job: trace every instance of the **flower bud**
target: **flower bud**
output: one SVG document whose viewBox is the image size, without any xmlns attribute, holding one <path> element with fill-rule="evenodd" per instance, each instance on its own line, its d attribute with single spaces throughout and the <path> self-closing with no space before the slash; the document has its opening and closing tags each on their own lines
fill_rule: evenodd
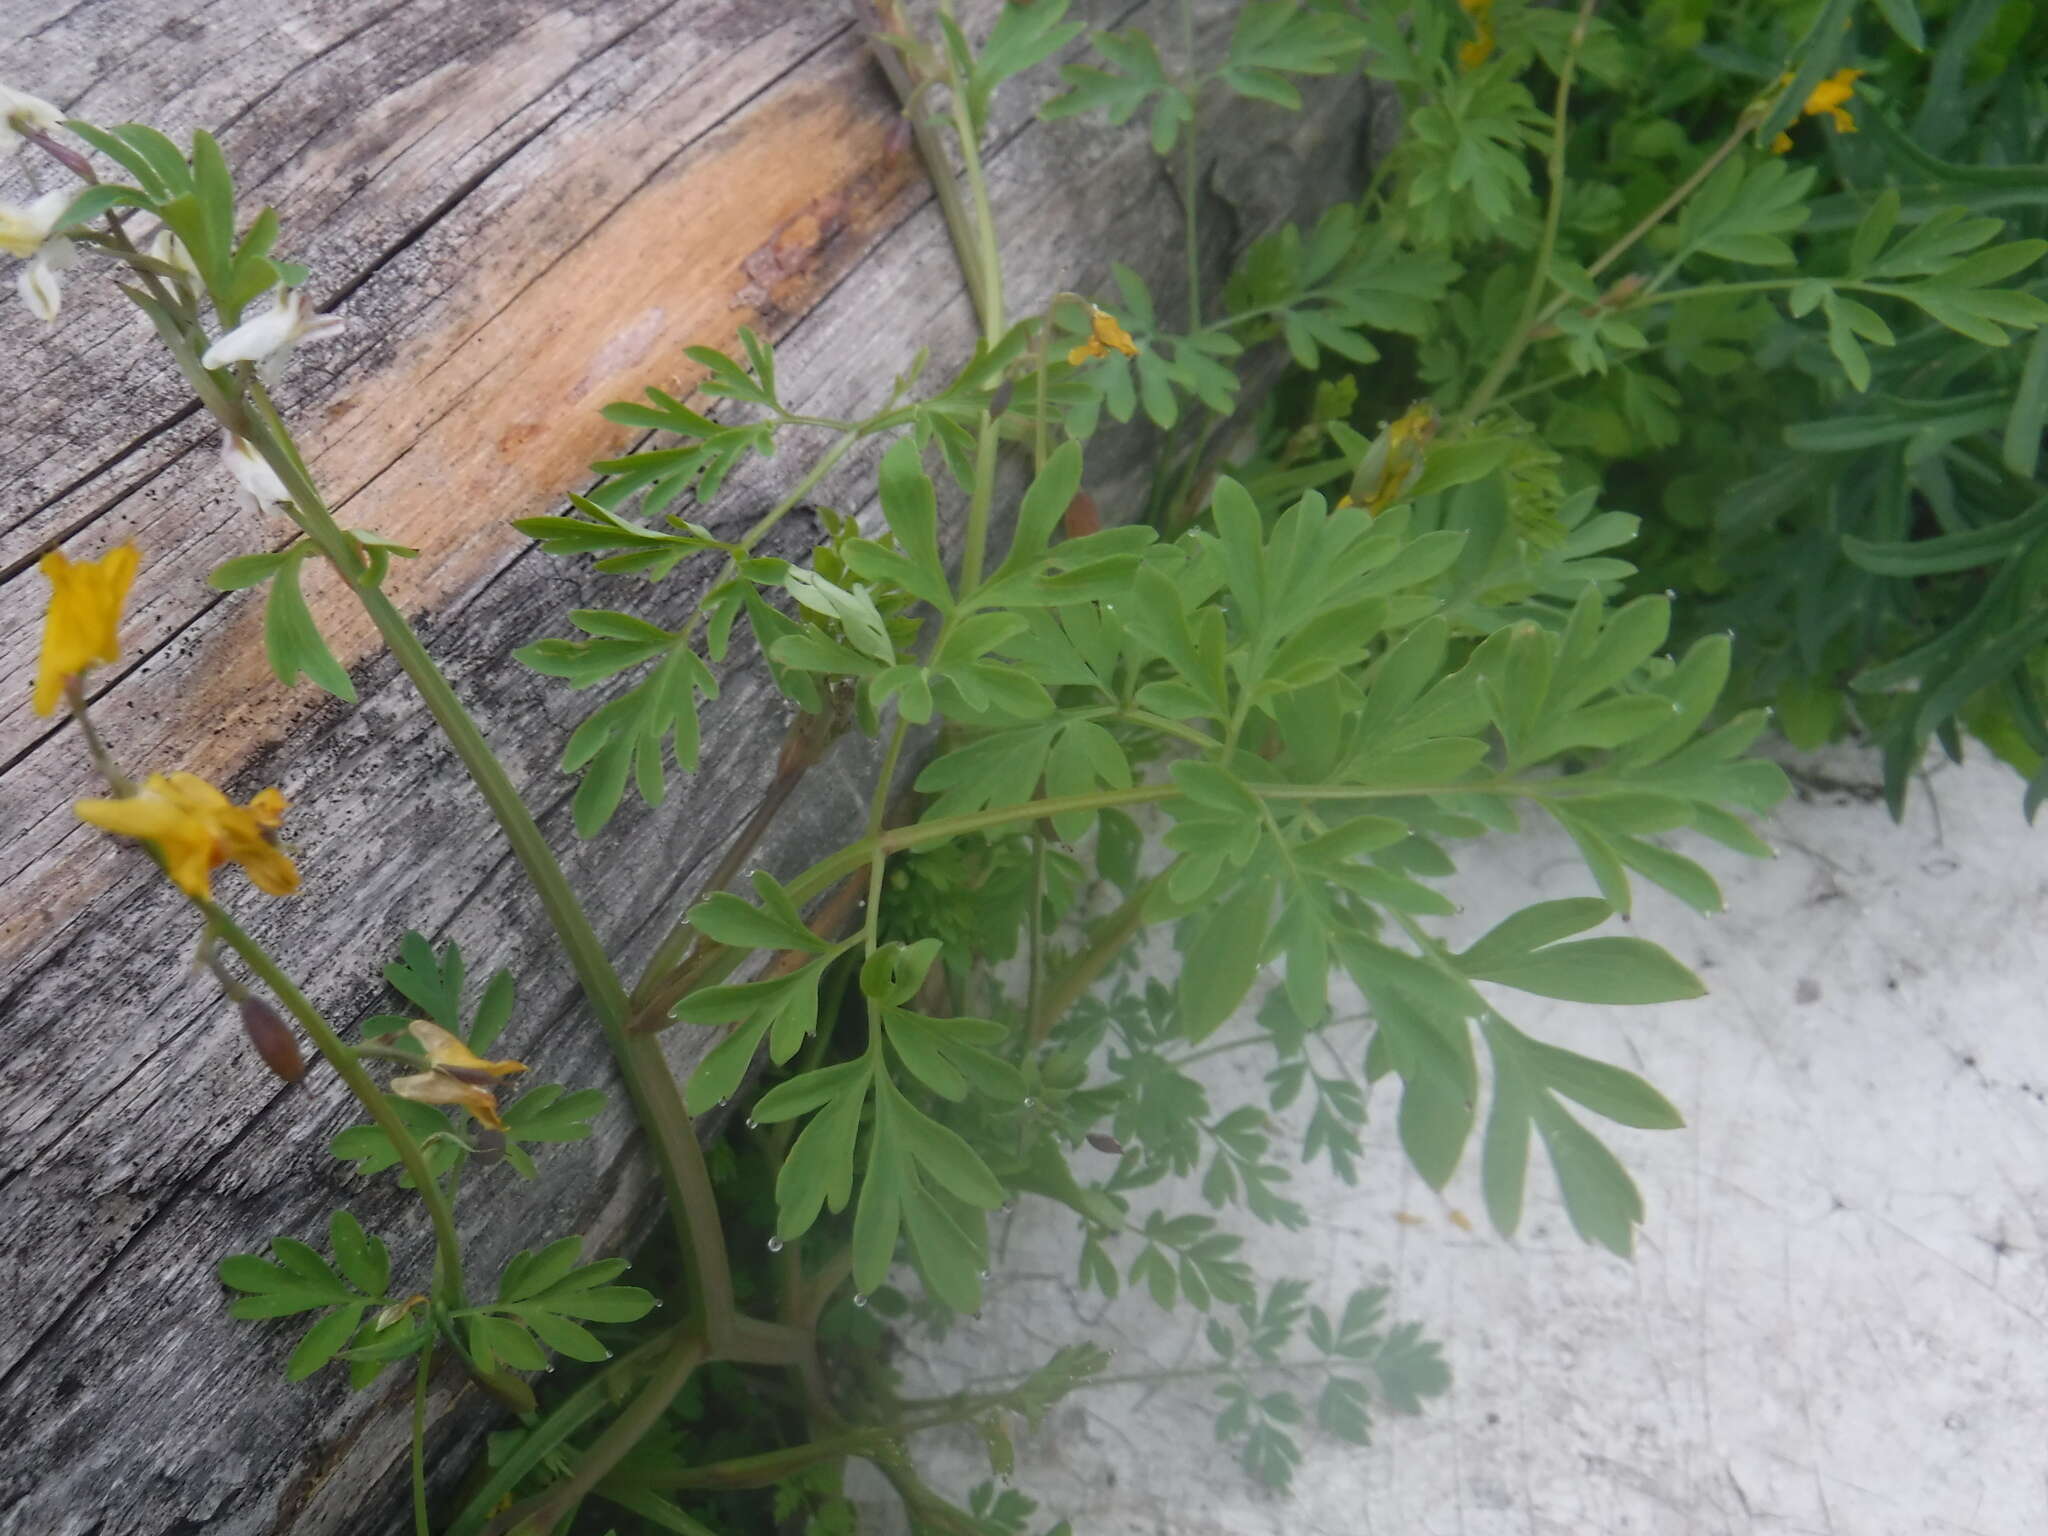
<svg viewBox="0 0 2048 1536">
<path fill-rule="evenodd" d="M 286 1082 L 296 1082 L 305 1072 L 305 1063 L 294 1034 L 275 1010 L 259 999 L 248 997 L 239 1002 L 239 1011 L 245 1032 L 258 1054 L 274 1074 Z"/>
</svg>

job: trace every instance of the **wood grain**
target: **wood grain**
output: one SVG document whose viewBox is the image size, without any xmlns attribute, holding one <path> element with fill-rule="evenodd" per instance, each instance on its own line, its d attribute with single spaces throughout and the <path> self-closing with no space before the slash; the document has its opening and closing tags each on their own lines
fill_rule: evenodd
<svg viewBox="0 0 2048 1536">
<path fill-rule="evenodd" d="M 790 398 L 836 415 L 869 405 L 925 342 L 938 374 L 967 354 L 974 323 L 918 168 L 889 149 L 894 105 L 841 8 L 760 0 L 438 0 L 0 2 L 0 77 L 98 121 L 217 127 L 247 196 L 275 202 L 318 296 L 350 319 L 342 339 L 298 359 L 283 398 L 343 519 L 419 546 L 391 582 L 536 807 L 603 930 L 631 963 L 657 940 L 766 782 L 787 712 L 746 657 L 706 716 L 705 770 L 655 811 L 631 802 L 602 840 L 576 842 L 558 744 L 593 701 L 511 665 L 506 654 L 580 606 L 619 606 L 675 623 L 697 599 L 703 572 L 652 587 L 535 556 L 507 521 L 551 508 L 629 437 L 596 410 L 651 383 L 683 394 L 696 382 L 684 344 L 726 344 L 743 321 L 777 335 Z M 137 854 L 76 827 L 68 803 L 92 785 L 77 739 L 26 708 L 43 592 L 33 561 L 57 542 L 76 555 L 131 537 L 146 550 L 122 666 L 96 676 L 95 714 L 130 767 L 201 771 L 242 793 L 277 782 L 297 806 L 286 828 L 307 884 L 290 902 L 231 890 L 229 901 L 341 1026 L 389 1005 L 379 972 L 405 927 L 462 943 L 476 978 L 506 965 L 521 987 L 508 1044 L 546 1080 L 605 1084 L 609 1066 L 539 913 L 467 782 L 359 614 L 316 574 L 308 591 L 361 696 L 353 709 L 269 678 L 255 603 L 203 586 L 213 564 L 286 538 L 232 497 L 207 430 L 141 324 L 87 272 L 73 272 L 62 323 L 46 331 L 9 309 L 0 373 L 0 911 L 0 1530 L 67 1536 L 382 1530 L 402 1497 L 403 1386 L 350 1396 L 335 1372 L 293 1388 L 279 1374 L 293 1329 L 228 1322 L 212 1264 L 279 1231 L 313 1236 L 338 1202 L 390 1237 L 401 1270 L 424 1266 L 423 1224 L 398 1191 L 357 1180 L 322 1148 L 353 1116 L 330 1073 L 281 1089 L 255 1063 L 217 990 L 187 974 L 190 919 Z M 1015 304 L 1102 285 L 1110 258 L 1127 259 L 1178 305 L 1179 192 L 1135 135 L 1034 122 L 1039 79 L 1001 97 L 990 164 Z M 1272 218 L 1324 203 L 1347 183 L 1366 102 L 1356 83 L 1330 82 L 1299 118 L 1237 110 L 1220 160 L 1205 161 L 1205 264 L 1215 273 Z M 552 1153 L 532 1188 L 501 1171 L 464 1193 L 471 1272 L 487 1277 L 514 1249 L 580 1229 L 608 1251 L 645 1228 L 649 1180 L 621 1105 L 587 1142 Z M 872 754 L 849 740 L 807 782 L 760 857 L 788 870 L 838 845 L 856 827 Z M 436 1384 L 436 1483 L 461 1473 L 490 1411 L 452 1377 Z M 743 473 L 700 519 L 739 528 L 803 468 L 788 452 Z M 1107 510 L 1130 496 L 1141 433 L 1099 439 L 1089 482 Z M 868 507 L 874 455 L 852 455 L 817 492 L 830 505 Z M 1101 0 L 1076 11 L 1107 26 L 1147 7 Z M 680 1072 L 704 1046 L 678 1030 L 665 1039 Z M 1203 0 L 1205 30 L 1228 26 L 1228 0 Z M 792 522 L 777 549 L 798 553 L 811 531 Z"/>
</svg>

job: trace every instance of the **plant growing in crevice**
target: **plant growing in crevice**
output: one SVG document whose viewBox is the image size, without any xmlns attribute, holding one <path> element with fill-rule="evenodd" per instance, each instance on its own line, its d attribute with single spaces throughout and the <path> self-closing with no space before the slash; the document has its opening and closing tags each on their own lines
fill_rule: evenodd
<svg viewBox="0 0 2048 1536">
<path fill-rule="evenodd" d="M 1445 1381 L 1435 1350 L 1367 1289 L 1317 1307 L 1302 1280 L 1255 1274 L 1234 1220 L 1299 1226 L 1282 1132 L 1348 1176 L 1374 1086 L 1390 1080 L 1405 1154 L 1440 1188 L 1476 1138 L 1487 1214 L 1512 1234 L 1539 1142 L 1580 1234 L 1625 1255 L 1645 1204 L 1586 1119 L 1674 1128 L 1678 1111 L 1644 1081 L 1518 1029 L 1502 991 L 1607 1006 L 1694 997 L 1700 982 L 1647 938 L 1593 933 L 1649 882 L 1706 911 L 1722 894 L 1673 833 L 1767 855 L 1747 820 L 1783 793 L 1781 772 L 1748 756 L 1765 714 L 1724 708 L 1732 647 L 1717 633 L 1671 648 L 1673 604 L 1628 592 L 1636 517 L 1609 508 L 1543 396 L 1602 388 L 1640 425 L 1670 411 L 1676 386 L 1642 363 L 1663 320 L 1769 291 L 1821 323 L 1852 384 L 1877 295 L 1958 330 L 2033 322 L 1993 233 L 1873 203 L 1836 276 L 1722 280 L 1714 263 L 1778 266 L 1811 181 L 1771 149 L 1837 67 L 1839 4 L 1659 175 L 1619 189 L 1587 181 L 1572 155 L 1576 82 L 1623 78 L 1640 40 L 1582 6 L 1244 4 L 1220 64 L 1195 59 L 1192 6 L 1167 48 L 1133 30 L 1095 35 L 1047 115 L 1145 120 L 1186 191 L 1187 320 L 1168 320 L 1136 270 L 1112 268 L 1113 292 L 1017 294 L 1005 278 L 984 152 L 995 93 L 1081 39 L 1065 0 L 1007 6 L 981 30 L 938 5 L 878 7 L 876 42 L 928 164 L 978 318 L 973 351 L 949 376 L 922 353 L 864 417 L 811 410 L 762 335 L 689 351 L 703 401 L 657 390 L 605 414 L 643 435 L 563 511 L 518 523 L 546 554 L 644 582 L 710 576 L 680 625 L 617 608 L 579 610 L 517 659 L 596 700 L 562 750 L 579 836 L 602 837 L 629 790 L 655 805 L 700 764 L 699 704 L 756 651 L 792 720 L 764 800 L 632 983 L 620 973 L 514 783 L 383 583 L 410 548 L 337 522 L 268 392 L 293 347 L 324 335 L 269 209 L 245 220 L 217 143 L 71 121 L 27 97 L 4 103 L 15 133 L 87 180 L 77 195 L 8 214 L 32 309 L 53 314 L 78 247 L 110 263 L 223 433 L 225 469 L 291 536 L 214 572 L 222 591 L 266 589 L 266 645 L 277 676 L 353 696 L 297 584 L 305 561 L 324 561 L 373 622 L 482 795 L 572 964 L 660 1176 L 668 1226 L 636 1286 L 574 1236 L 539 1233 L 488 1287 L 464 1274 L 458 1198 L 465 1181 L 545 1172 L 532 1149 L 586 1134 L 595 1092 L 548 1084 L 500 1102 L 526 1064 L 488 1054 L 518 1036 L 511 976 L 470 989 L 459 951 L 409 934 L 387 978 L 409 1006 L 344 1037 L 213 898 L 210 871 L 232 860 L 274 895 L 295 886 L 273 792 L 240 806 L 188 775 L 129 776 L 91 724 L 86 674 L 112 660 L 133 558 L 46 565 L 56 591 L 37 707 L 69 706 L 110 792 L 80 814 L 143 843 L 195 904 L 205 957 L 276 1064 L 283 1025 L 227 958 L 269 991 L 366 1109 L 333 1148 L 365 1178 L 396 1171 L 426 1208 L 439 1251 L 432 1277 L 395 1277 L 381 1241 L 338 1212 L 327 1258 L 289 1235 L 221 1267 L 242 1316 L 316 1315 L 287 1367 L 298 1376 L 340 1359 L 357 1385 L 413 1362 L 415 1525 L 455 1536 L 563 1530 L 593 1498 L 660 1530 L 740 1529 L 758 1517 L 846 1530 L 839 1466 L 858 1456 L 882 1469 L 922 1530 L 1016 1531 L 1033 1511 L 988 1487 L 957 1506 L 920 1480 L 905 1439 L 940 1423 L 977 1426 L 1004 1471 L 1010 1423 L 1110 1374 L 1085 1343 L 999 1391 L 914 1402 L 878 1354 L 883 1314 L 940 1327 L 982 1305 L 993 1212 L 1026 1195 L 1072 1211 L 1081 1283 L 1207 1312 L 1221 1432 L 1263 1481 L 1283 1484 L 1300 1458 L 1299 1423 L 1362 1442 L 1373 1402 L 1410 1411 Z M 1359 200 L 1253 243 L 1226 284 L 1205 286 L 1196 228 L 1204 87 L 1284 111 L 1305 80 L 1362 70 L 1403 96 L 1408 124 Z M 1534 816 L 1557 823 L 1584 859 L 1586 895 L 1512 910 L 1462 949 L 1439 935 L 1458 854 Z M 881 744 L 864 825 L 808 867 L 734 883 L 797 782 L 849 730 Z M 520 1413 L 449 1512 L 431 1510 L 423 1449 L 429 1370 L 450 1356 Z M 1142 413 L 1163 434 L 1145 519 L 1103 527 L 1087 488 L 1089 439 Z M 764 541 L 859 444 L 881 443 L 874 518 L 837 518 L 803 559 L 766 555 Z M 694 516 L 749 456 L 811 452 L 780 498 L 733 537 Z M 1216 1105 L 1188 1065 L 1240 1047 L 1272 1053 L 1266 1105 Z M 1325 375 L 1242 426 L 1247 359 L 1262 346 Z M 706 1156 L 696 1119 L 744 1092 L 758 1057 L 769 1075 L 732 1144 Z M 679 1083 L 655 1035 L 672 1026 L 722 1032 Z M 1179 951 L 1172 984 L 1132 982 L 1134 945 L 1155 930 Z M 524 1378 L 554 1355 L 592 1367 L 541 1404 Z M 1256 1027 L 1219 1039 L 1270 971 Z M 1333 970 L 1363 997 L 1364 1013 L 1338 1017 Z M 1718 344 L 1671 321 L 1667 350 Z M 126 179 L 101 181 L 67 131 Z"/>
</svg>

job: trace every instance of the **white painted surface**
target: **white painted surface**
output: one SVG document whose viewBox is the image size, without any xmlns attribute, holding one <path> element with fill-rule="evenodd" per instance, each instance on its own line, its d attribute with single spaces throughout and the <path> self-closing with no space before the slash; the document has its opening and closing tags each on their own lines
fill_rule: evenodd
<svg viewBox="0 0 2048 1536">
<path fill-rule="evenodd" d="M 1021 1449 L 1016 1484 L 1086 1536 L 1718 1536 L 1722 1533 L 2017 1536 L 2048 1531 L 2048 971 L 2042 960 L 2048 860 L 2019 815 L 2017 781 L 1992 764 L 1933 772 L 1900 829 L 1873 800 L 1823 791 L 1787 803 L 1767 830 L 1783 855 L 1768 865 L 1701 852 L 1728 892 L 1728 915 L 1703 919 L 1653 890 L 1640 894 L 1635 926 L 1702 972 L 1712 997 L 1655 1009 L 1596 1009 L 1501 993 L 1504 1011 L 1532 1034 L 1639 1070 L 1681 1106 L 1690 1125 L 1672 1134 L 1599 1127 L 1638 1179 L 1649 1210 L 1633 1264 L 1585 1246 L 1571 1233 L 1538 1150 L 1521 1240 L 1507 1244 L 1485 1228 L 1472 1157 L 1440 1200 L 1409 1171 L 1394 1136 L 1391 1093 L 1376 1094 L 1360 1186 L 1347 1189 L 1317 1164 L 1294 1188 L 1321 1218 L 1302 1234 L 1239 1224 L 1263 1273 L 1312 1276 L 1312 1299 L 1334 1309 L 1358 1283 L 1388 1283 L 1395 1318 L 1418 1320 L 1445 1345 L 1455 1382 L 1419 1419 L 1383 1416 L 1371 1450 L 1314 1438 L 1291 1497 L 1263 1495 L 1212 1437 L 1206 1388 L 1110 1388 L 1073 1397 Z M 1116 1372 L 1207 1362 L 1192 1314 L 1074 1295 L 1075 1223 L 1037 1201 L 1019 1208 L 983 1319 L 938 1347 L 911 1341 L 920 1383 L 939 1391 L 1027 1368 L 1079 1335 L 1114 1346 Z M 1563 837 L 1535 829 L 1468 861 L 1461 932 L 1477 931 L 1524 902 L 1591 892 Z M 938 1486 L 964 1489 L 988 1473 L 966 1440 L 929 1436 L 919 1449 Z M 1243 1052 L 1209 1063 L 1251 1097 L 1266 1063 Z M 1875 781 L 1875 764 L 1841 753 L 1826 765 L 1839 780 Z M 1203 1208 L 1192 1187 L 1173 1206 Z"/>
</svg>

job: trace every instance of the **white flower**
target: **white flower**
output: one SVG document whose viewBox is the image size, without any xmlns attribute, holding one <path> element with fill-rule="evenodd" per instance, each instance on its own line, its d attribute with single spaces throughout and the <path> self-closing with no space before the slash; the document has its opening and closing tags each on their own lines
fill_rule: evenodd
<svg viewBox="0 0 2048 1536">
<path fill-rule="evenodd" d="M 249 442 L 229 431 L 223 434 L 222 457 L 224 465 L 244 495 L 260 513 L 280 510 L 291 499 L 290 493 L 272 467 Z"/>
<path fill-rule="evenodd" d="M 41 321 L 52 322 L 58 317 L 61 301 L 61 289 L 57 274 L 70 266 L 75 258 L 75 249 L 70 241 L 62 238 L 46 242 L 32 259 L 26 263 L 16 277 L 17 290 L 29 308 Z"/>
<path fill-rule="evenodd" d="M 148 248 L 147 254 L 154 259 L 176 269 L 177 275 L 173 280 L 184 290 L 188 299 L 196 296 L 200 287 L 200 278 L 197 269 L 184 245 L 169 228 L 158 229 Z"/>
<path fill-rule="evenodd" d="M 202 356 L 202 365 L 209 369 L 222 368 L 238 362 L 255 362 L 266 386 L 276 383 L 295 346 L 325 339 L 342 329 L 346 322 L 340 316 L 307 314 L 305 297 L 300 291 L 281 288 L 271 309 L 245 321 L 215 341 Z"/>
<path fill-rule="evenodd" d="M 26 205 L 0 202 L 0 252 L 23 258 L 33 257 L 50 236 L 51 230 L 76 195 L 62 189 L 42 194 Z"/>
<path fill-rule="evenodd" d="M 33 313 L 46 322 L 56 319 L 62 297 L 57 274 L 70 266 L 76 254 L 71 240 L 49 233 L 73 200 L 73 193 L 60 190 L 44 194 L 25 205 L 0 203 L 0 252 L 27 259 L 16 279 L 17 290 Z"/>
<path fill-rule="evenodd" d="M 30 132 L 46 132 L 65 120 L 62 110 L 46 100 L 0 85 L 0 152 L 11 150 L 18 144 L 23 134 Z"/>
</svg>

